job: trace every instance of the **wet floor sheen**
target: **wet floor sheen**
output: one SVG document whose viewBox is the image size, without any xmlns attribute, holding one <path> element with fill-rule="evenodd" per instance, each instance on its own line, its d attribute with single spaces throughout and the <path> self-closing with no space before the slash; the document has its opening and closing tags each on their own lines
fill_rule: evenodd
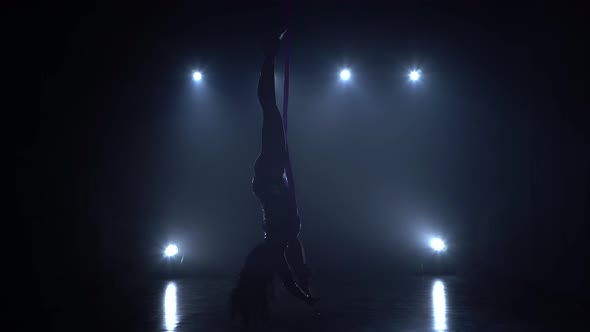
<svg viewBox="0 0 590 332">
<path fill-rule="evenodd" d="M 343 280 L 339 278 L 327 280 L 316 280 L 316 290 L 322 301 L 314 308 L 310 308 L 289 297 L 281 288 L 277 292 L 279 296 L 271 322 L 261 330 L 268 331 L 504 331 L 536 331 L 583 330 L 584 310 L 565 303 L 552 303 L 548 299 L 520 288 L 471 281 L 457 277 L 423 277 L 389 278 L 372 278 Z M 237 327 L 229 323 L 227 300 L 233 284 L 232 279 L 222 278 L 182 278 L 184 279 L 153 281 L 135 294 L 135 301 L 141 308 L 136 316 L 128 315 L 125 330 L 164 331 L 239 331 Z M 116 324 L 117 319 L 112 319 L 111 323 Z M 119 330 L 115 325 L 111 330 Z"/>
</svg>

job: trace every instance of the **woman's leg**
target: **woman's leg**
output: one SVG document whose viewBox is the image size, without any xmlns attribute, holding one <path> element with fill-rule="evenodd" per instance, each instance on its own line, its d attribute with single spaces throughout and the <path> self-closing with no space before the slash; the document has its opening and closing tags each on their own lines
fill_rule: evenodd
<svg viewBox="0 0 590 332">
<path fill-rule="evenodd" d="M 274 71 L 275 59 L 279 41 L 277 38 L 266 53 L 258 84 L 258 98 L 263 112 L 262 141 L 261 152 L 255 163 L 255 176 L 282 176 L 286 166 L 287 158 L 283 124 L 281 115 L 276 104 Z"/>
<path fill-rule="evenodd" d="M 280 250 L 280 248 L 274 248 L 273 251 L 275 266 L 279 277 L 290 294 L 303 301 L 309 304 L 312 304 L 316 302 L 316 299 L 312 298 L 296 281 L 293 274 L 292 268 L 287 260 L 285 252 Z"/>
<path fill-rule="evenodd" d="M 305 292 L 311 296 L 310 278 L 311 278 L 310 272 L 311 272 L 306 262 L 305 256 L 305 252 L 300 239 L 298 235 L 297 237 L 288 242 L 287 247 L 285 253 L 286 258 L 289 264 L 292 268 L 295 275 L 298 281 L 298 283 Z"/>
</svg>

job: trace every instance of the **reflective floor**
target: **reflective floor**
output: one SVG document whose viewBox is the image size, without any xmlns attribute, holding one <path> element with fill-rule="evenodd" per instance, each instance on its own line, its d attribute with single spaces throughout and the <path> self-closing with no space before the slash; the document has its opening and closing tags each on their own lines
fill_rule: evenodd
<svg viewBox="0 0 590 332">
<path fill-rule="evenodd" d="M 317 293 L 322 299 L 315 309 L 310 308 L 290 298 L 282 289 L 278 290 L 279 302 L 275 309 L 272 321 L 262 330 L 267 331 L 445 331 L 558 331 L 585 330 L 583 323 L 587 313 L 582 309 L 566 303 L 553 303 L 545 298 L 524 289 L 471 281 L 457 277 L 414 277 L 403 278 L 385 278 L 381 277 L 345 280 L 338 278 L 327 280 L 316 280 Z M 111 317 L 106 326 L 111 330 L 172 331 L 240 331 L 228 321 L 227 299 L 233 285 L 231 279 L 202 279 L 186 278 L 150 282 L 134 293 L 136 299 L 126 304 L 132 303 L 137 308 L 124 308 L 122 303 L 109 304 L 110 309 L 130 313 Z"/>
</svg>

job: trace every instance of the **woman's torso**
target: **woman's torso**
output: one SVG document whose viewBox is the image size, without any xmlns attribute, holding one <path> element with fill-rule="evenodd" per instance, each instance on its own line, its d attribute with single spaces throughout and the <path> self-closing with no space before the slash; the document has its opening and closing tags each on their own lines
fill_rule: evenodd
<svg viewBox="0 0 590 332">
<path fill-rule="evenodd" d="M 263 213 L 263 227 L 268 236 L 278 235 L 290 237 L 299 234 L 300 224 L 298 213 L 289 188 L 287 179 L 284 177 L 263 177 L 259 176 L 253 178 L 252 186 L 253 191 L 261 202 Z"/>
</svg>

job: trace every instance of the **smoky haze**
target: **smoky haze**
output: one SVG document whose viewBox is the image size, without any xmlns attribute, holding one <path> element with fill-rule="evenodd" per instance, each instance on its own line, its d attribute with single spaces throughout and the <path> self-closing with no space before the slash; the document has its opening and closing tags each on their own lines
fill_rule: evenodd
<svg viewBox="0 0 590 332">
<path fill-rule="evenodd" d="M 547 18 L 548 8 L 509 11 L 473 8 L 450 15 L 450 9 L 406 8 L 390 11 L 375 7 L 360 12 L 351 7 L 302 7 L 292 11 L 289 111 L 289 143 L 303 225 L 302 236 L 310 262 L 319 268 L 343 266 L 353 269 L 392 267 L 411 271 L 427 251 L 431 236 L 444 237 L 454 258 L 464 269 L 489 269 L 526 277 L 541 283 L 556 278 L 550 271 L 569 266 L 570 292 L 582 291 L 589 251 L 583 247 L 588 238 L 588 128 L 573 70 L 584 56 L 574 53 L 576 20 L 564 25 Z M 259 151 L 262 116 L 255 93 L 261 59 L 260 37 L 274 22 L 269 16 L 278 8 L 229 10 L 220 8 L 146 8 L 129 10 L 108 7 L 80 10 L 84 18 L 65 16 L 63 25 L 48 32 L 53 48 L 42 89 L 44 170 L 49 186 L 46 221 L 35 238 L 41 270 L 56 256 L 52 264 L 68 265 L 69 258 L 79 255 L 88 257 L 80 269 L 107 276 L 151 270 L 166 243 L 176 242 L 194 271 L 237 271 L 248 250 L 262 238 L 260 205 L 250 189 L 254 161 Z M 283 69 L 281 55 L 277 68 L 277 94 L 281 106 Z M 422 81 L 412 85 L 406 76 L 413 67 L 422 69 Z M 350 67 L 352 79 L 345 83 L 338 79 L 339 70 Z M 190 74 L 198 68 L 203 74 L 203 82 L 193 82 Z"/>
</svg>

